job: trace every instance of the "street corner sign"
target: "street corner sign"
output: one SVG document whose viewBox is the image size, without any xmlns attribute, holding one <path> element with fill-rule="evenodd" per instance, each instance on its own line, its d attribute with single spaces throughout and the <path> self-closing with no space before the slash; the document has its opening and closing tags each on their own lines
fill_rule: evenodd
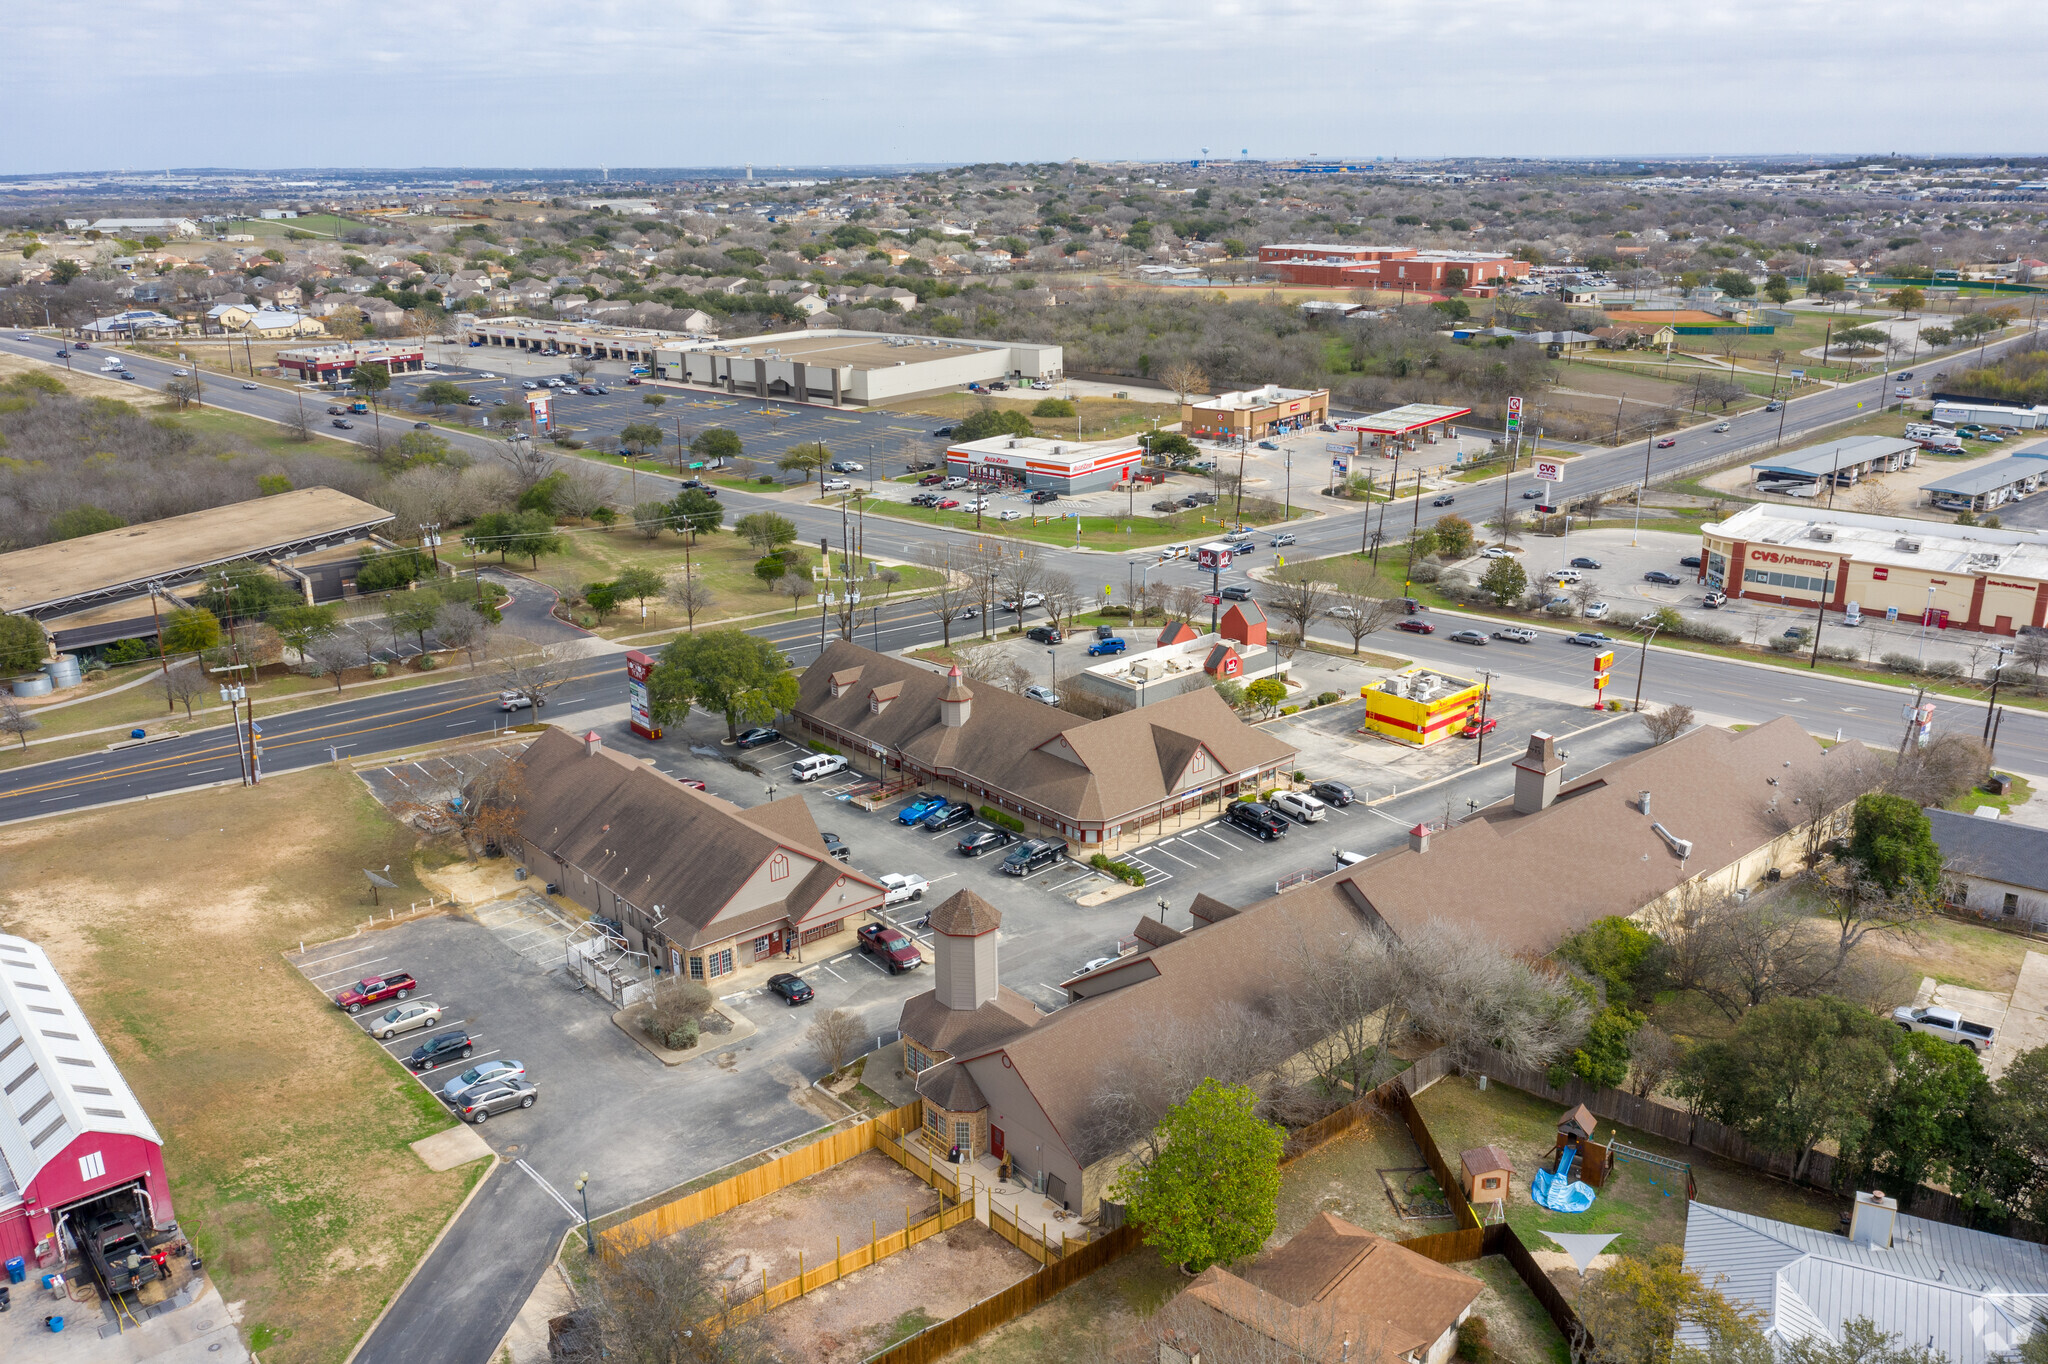
<svg viewBox="0 0 2048 1364">
<path fill-rule="evenodd" d="M 1562 461 L 1539 459 L 1534 463 L 1534 474 L 1537 481 L 1562 482 L 1564 477 L 1564 467 Z"/>
</svg>

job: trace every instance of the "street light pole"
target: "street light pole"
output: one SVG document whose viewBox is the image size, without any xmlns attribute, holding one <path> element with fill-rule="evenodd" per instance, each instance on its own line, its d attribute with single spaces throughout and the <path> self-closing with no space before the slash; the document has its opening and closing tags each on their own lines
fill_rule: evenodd
<svg viewBox="0 0 2048 1364">
<path fill-rule="evenodd" d="M 1997 652 L 1999 661 L 1993 666 L 1992 688 L 1988 702 L 1983 737 L 1986 746 L 1990 745 L 1993 729 L 1993 719 L 1997 711 L 1997 696 L 2002 677 L 2005 656 L 2012 650 L 2010 646 L 2000 645 Z"/>
<path fill-rule="evenodd" d="M 1817 607 L 1813 642 L 1809 662 L 1809 670 L 1817 668 L 1818 652 L 1827 603 L 1833 595 L 1832 575 L 1831 570 L 1824 573 L 1823 588 Z"/>
<path fill-rule="evenodd" d="M 582 1201 L 582 1205 L 587 1254 L 595 1255 L 595 1244 L 588 1207 L 588 1184 L 591 1177 L 587 1171 L 579 1174 L 575 1187 Z"/>
</svg>

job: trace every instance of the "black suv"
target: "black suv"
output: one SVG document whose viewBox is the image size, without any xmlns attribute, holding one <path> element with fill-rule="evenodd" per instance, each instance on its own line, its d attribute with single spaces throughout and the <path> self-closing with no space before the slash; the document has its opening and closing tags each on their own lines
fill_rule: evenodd
<svg viewBox="0 0 2048 1364">
<path fill-rule="evenodd" d="M 1030 493 L 1029 501 L 1034 504 L 1042 504 L 1059 500 L 1059 493 L 1046 489 L 1041 489 Z"/>
<path fill-rule="evenodd" d="M 1039 626 L 1026 630 L 1026 638 L 1033 642 L 1047 644 L 1060 644 L 1063 640 L 1063 633 L 1055 627 L 1047 626 Z"/>
<path fill-rule="evenodd" d="M 441 1064 L 469 1057 L 473 1049 L 473 1040 L 465 1030 L 458 1029 L 433 1036 L 414 1050 L 406 1060 L 406 1064 L 415 1072 L 433 1071 Z"/>
<path fill-rule="evenodd" d="M 1286 819 L 1262 804 L 1254 801 L 1239 801 L 1231 804 L 1224 815 L 1227 821 L 1267 842 L 1287 834 L 1289 824 Z"/>
<path fill-rule="evenodd" d="M 1027 841 L 1007 856 L 1001 865 L 1001 871 L 1014 876 L 1027 876 L 1057 863 L 1067 856 L 1068 847 L 1065 841 L 1058 839 L 1038 839 Z"/>
</svg>

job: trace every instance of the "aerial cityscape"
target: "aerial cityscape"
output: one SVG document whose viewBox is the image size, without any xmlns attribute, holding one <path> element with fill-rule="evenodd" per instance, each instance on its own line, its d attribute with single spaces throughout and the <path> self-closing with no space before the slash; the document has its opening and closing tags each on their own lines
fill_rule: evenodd
<svg viewBox="0 0 2048 1364">
<path fill-rule="evenodd" d="M 0 1359 L 25 1364 L 1027 1364 L 2048 1364 L 2048 160 L 2022 143 L 2034 86 L 1866 99 L 1878 78 L 1816 13 L 1728 5 L 1610 41 L 1578 6 L 1187 7 L 863 16 L 800 0 L 753 16 L 508 3 L 486 29 L 439 1 L 341 14 L 362 50 L 310 49 L 303 17 L 237 4 L 81 11 L 32 0 L 17 14 L 0 165 Z M 1990 55 L 2037 35 L 2033 13 L 1995 5 L 1955 14 L 1947 38 Z M 1247 65 L 1250 36 L 1316 36 L 1369 67 Z M 1925 44 L 1920 17 L 1880 8 L 1857 45 Z"/>
</svg>

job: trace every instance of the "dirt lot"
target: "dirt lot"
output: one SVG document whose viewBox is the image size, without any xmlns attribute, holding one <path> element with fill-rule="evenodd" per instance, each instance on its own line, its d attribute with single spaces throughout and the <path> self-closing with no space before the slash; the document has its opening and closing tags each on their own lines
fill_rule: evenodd
<svg viewBox="0 0 2048 1364">
<path fill-rule="evenodd" d="M 1455 1229 L 1453 1219 L 1407 1219 L 1398 1214 L 1381 1178 L 1380 1170 L 1412 1172 L 1426 1166 L 1420 1151 L 1398 1117 L 1362 1124 L 1348 1134 L 1287 1166 L 1282 1173 L 1276 1244 L 1292 1235 L 1319 1213 L 1328 1212 L 1382 1236 L 1397 1240 Z M 1393 1175 L 1397 1185 L 1406 1185 L 1406 1175 Z"/>
<path fill-rule="evenodd" d="M 67 370 L 62 361 L 41 361 L 14 355 L 0 355 L 0 381 L 24 373 L 48 374 L 60 380 L 75 394 L 81 397 L 107 397 L 129 402 L 148 404 L 158 401 L 161 395 L 134 383 L 101 376 L 98 372 L 100 361 L 96 350 L 74 357 L 74 368 Z"/>
<path fill-rule="evenodd" d="M 791 1356 L 830 1362 L 857 1360 L 931 1322 L 947 1318 L 1033 1272 L 1036 1263 L 978 1223 L 968 1222 L 770 1313 L 770 1331 Z M 760 1291 L 764 1273 L 770 1285 L 796 1276 L 800 1264 L 811 1269 L 840 1253 L 938 1212 L 939 1194 L 879 1152 L 870 1152 L 713 1220 L 703 1229 L 717 1240 L 734 1298 Z"/>
<path fill-rule="evenodd" d="M 396 899 L 426 898 L 408 866 L 415 838 L 388 818 L 351 773 L 323 769 L 269 779 L 260 789 L 225 788 L 0 829 L 0 930 L 34 939 L 48 951 L 163 1135 L 178 1217 L 200 1248 L 251 1342 L 271 1364 L 342 1359 L 482 1172 L 483 1163 L 432 1174 L 407 1145 L 451 1125 L 445 1111 L 277 957 L 282 948 L 347 932 L 368 909 L 361 867 L 392 864 Z M 252 1052 L 252 1025 L 267 1039 Z"/>
</svg>

